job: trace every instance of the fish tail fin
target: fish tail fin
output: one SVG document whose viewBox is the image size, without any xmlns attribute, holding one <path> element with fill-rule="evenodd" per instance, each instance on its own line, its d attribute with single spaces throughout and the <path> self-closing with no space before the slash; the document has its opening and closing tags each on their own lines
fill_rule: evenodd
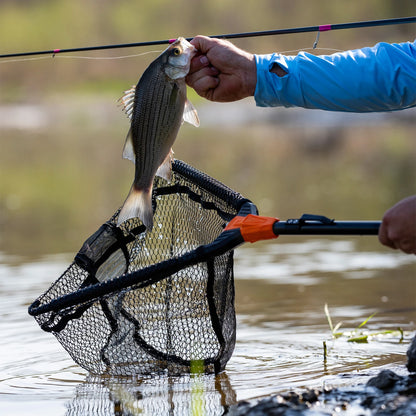
<svg viewBox="0 0 416 416">
<path fill-rule="evenodd" d="M 152 189 L 146 190 L 140 189 L 133 185 L 127 198 L 123 205 L 123 206 L 119 213 L 117 223 L 118 226 L 128 219 L 134 218 L 138 217 L 143 223 L 150 232 L 153 226 L 153 213 L 151 196 L 152 194 Z"/>
</svg>

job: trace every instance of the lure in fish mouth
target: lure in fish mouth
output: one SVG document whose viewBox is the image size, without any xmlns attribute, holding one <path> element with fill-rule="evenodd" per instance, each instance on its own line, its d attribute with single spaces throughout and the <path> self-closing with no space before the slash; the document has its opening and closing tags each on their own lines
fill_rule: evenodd
<svg viewBox="0 0 416 416">
<path fill-rule="evenodd" d="M 196 52 L 196 48 L 185 39 L 180 37 L 174 42 L 148 66 L 136 86 L 127 91 L 121 99 L 124 110 L 132 122 L 127 136 L 123 152 L 123 157 L 135 163 L 135 174 L 133 183 L 129 193 L 118 215 L 118 225 L 129 219 L 138 217 L 149 231 L 153 228 L 152 192 L 154 177 L 158 175 L 170 181 L 173 155 L 172 147 L 182 123 L 186 121 L 198 127 L 199 119 L 196 111 L 192 104 L 187 100 L 185 78 L 189 71 L 191 60 Z"/>
</svg>

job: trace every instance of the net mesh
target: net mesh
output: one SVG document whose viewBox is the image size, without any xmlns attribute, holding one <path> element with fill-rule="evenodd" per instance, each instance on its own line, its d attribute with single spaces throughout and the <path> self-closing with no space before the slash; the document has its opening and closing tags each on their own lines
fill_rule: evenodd
<svg viewBox="0 0 416 416">
<path fill-rule="evenodd" d="M 207 256 L 200 262 L 200 245 L 210 245 L 221 233 L 226 223 L 234 217 L 245 200 L 242 196 L 215 180 L 180 161 L 173 163 L 173 175 L 171 183 L 159 178 L 155 179 L 153 195 L 154 225 L 152 232 L 147 232 L 139 219 L 132 219 L 117 227 L 117 213 L 86 241 L 70 266 L 52 286 L 31 305 L 29 311 L 45 331 L 52 332 L 77 363 L 94 374 L 128 375 L 167 372 L 174 374 L 189 372 L 193 361 L 200 362 L 205 372 L 219 372 L 224 368 L 234 349 L 236 328 L 234 304 L 233 250 L 214 256 Z M 182 269 L 176 265 L 176 260 L 188 254 L 197 258 L 192 265 Z M 77 295 L 75 302 L 65 304 L 65 298 Z M 49 305 L 45 312 L 36 312 Z"/>
</svg>

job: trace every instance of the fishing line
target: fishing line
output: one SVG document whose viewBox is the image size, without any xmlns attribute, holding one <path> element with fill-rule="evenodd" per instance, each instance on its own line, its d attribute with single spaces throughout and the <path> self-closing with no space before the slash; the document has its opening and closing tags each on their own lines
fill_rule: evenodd
<svg viewBox="0 0 416 416">
<path fill-rule="evenodd" d="M 59 55 L 58 55 L 53 58 L 60 58 L 58 59 L 67 58 L 79 59 L 96 60 L 115 60 L 124 59 L 143 56 L 149 54 L 155 53 L 159 53 L 162 51 L 160 50 L 155 50 L 151 51 L 145 52 L 144 53 L 128 55 L 112 57 L 91 57 L 87 56 L 71 55 L 65 55 L 67 56 Z"/>
<path fill-rule="evenodd" d="M 149 51 L 138 54 L 125 55 L 121 56 L 109 57 L 96 57 L 73 55 L 65 55 L 45 56 L 29 57 L 25 58 L 0 60 L 0 64 L 11 63 L 16 63 L 30 61 L 35 61 L 51 59 L 74 59 L 97 60 L 118 60 L 131 58 L 143 56 L 149 54 L 156 53 L 160 53 L 162 50 L 152 50 L 154 51 Z M 280 51 L 277 53 L 282 54 L 295 53 L 305 51 L 312 50 L 316 51 L 323 50 L 334 52 L 343 52 L 343 50 L 332 48 L 315 48 L 312 47 L 308 48 L 301 48 L 292 50 Z"/>
<path fill-rule="evenodd" d="M 216 35 L 210 36 L 211 38 L 232 39 L 240 38 L 264 36 L 288 34 L 314 32 L 320 33 L 325 31 L 346 29 L 392 25 L 411 23 L 416 23 L 416 16 L 408 17 L 368 21 L 334 24 L 330 24 L 302 27 L 262 31 L 252 32 L 245 32 L 229 34 Z M 0 55 L 0 59 L 36 55 L 55 55 L 64 53 L 75 52 L 99 50 L 124 48 L 144 46 L 153 46 L 173 43 L 176 39 L 167 39 L 163 40 L 132 43 L 108 45 L 81 47 L 65 49 L 57 49 L 38 51 L 6 54 Z M 316 48 L 319 37 L 318 35 L 313 46 Z M 190 41 L 194 37 L 190 37 L 186 40 Z"/>
<path fill-rule="evenodd" d="M 296 53 L 306 51 L 318 51 L 323 50 L 321 51 L 340 52 L 344 52 L 344 50 L 332 48 L 317 48 L 310 47 L 306 48 L 302 48 L 293 50 L 280 51 L 277 53 L 282 54 Z"/>
<path fill-rule="evenodd" d="M 49 56 L 42 56 L 40 57 L 25 58 L 13 59 L 7 59 L 3 61 L 0 60 L 0 64 L 13 63 L 17 62 L 34 61 L 50 59 L 52 58 Z"/>
<path fill-rule="evenodd" d="M 23 62 L 28 61 L 36 61 L 50 59 L 63 59 L 61 58 L 70 59 L 74 59 L 97 60 L 117 60 L 130 58 L 143 56 L 149 54 L 156 53 L 160 53 L 162 50 L 152 50 L 154 51 L 149 51 L 138 54 L 134 54 L 121 56 L 109 57 L 93 57 L 89 56 L 69 55 L 42 56 L 39 56 L 30 58 L 8 59 L 1 61 L 0 59 L 0 64 L 9 63 Z"/>
</svg>

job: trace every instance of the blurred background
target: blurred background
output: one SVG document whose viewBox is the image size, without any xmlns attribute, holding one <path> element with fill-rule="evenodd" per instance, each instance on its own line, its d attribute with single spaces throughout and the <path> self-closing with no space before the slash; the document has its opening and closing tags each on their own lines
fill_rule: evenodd
<svg viewBox="0 0 416 416">
<path fill-rule="evenodd" d="M 128 127 L 128 121 L 116 101 L 131 85 L 136 84 L 142 72 L 164 47 L 100 51 L 0 61 L 0 251 L 10 259 L 15 255 L 35 259 L 46 254 L 76 252 L 84 240 L 112 215 L 125 199 L 134 174 L 134 166 L 120 157 Z M 306 212 L 326 215 L 338 219 L 381 219 L 384 211 L 401 198 L 414 193 L 416 147 L 414 142 L 415 112 L 411 110 L 392 114 L 343 114 L 297 109 L 258 109 L 251 100 L 228 104 L 209 103 L 189 91 L 189 96 L 199 111 L 201 128 L 183 125 L 174 147 L 176 157 L 208 173 L 254 201 L 262 214 L 276 216 L 283 219 L 297 217 Z M 416 14 L 414 0 L 369 0 L 365 2 L 280 0 L 244 1 L 168 1 L 52 0 L 1 0 L 0 5 L 0 54 L 36 50 L 146 41 L 201 34 L 209 35 L 409 16 Z M 401 42 L 415 39 L 415 25 L 407 25 L 354 29 L 321 33 L 318 48 L 312 53 L 327 54 L 340 50 L 371 46 L 380 41 Z M 300 50 L 311 50 L 316 33 L 234 40 L 234 44 L 256 53 L 282 52 L 295 55 Z"/>
</svg>

